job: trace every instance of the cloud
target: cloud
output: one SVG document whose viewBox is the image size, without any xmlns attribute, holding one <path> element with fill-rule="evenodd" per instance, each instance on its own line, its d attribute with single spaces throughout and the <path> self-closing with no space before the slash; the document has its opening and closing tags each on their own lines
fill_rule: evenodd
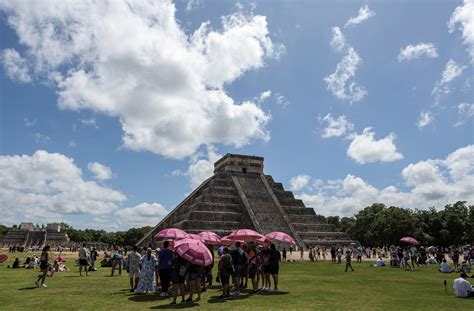
<svg viewBox="0 0 474 311">
<path fill-rule="evenodd" d="M 330 46 L 334 49 L 339 52 L 342 52 L 343 50 L 346 46 L 346 40 L 344 35 L 341 31 L 339 27 L 335 26 L 337 27 L 332 27 L 332 34 L 333 34 L 332 38 L 330 42 Z"/>
<path fill-rule="evenodd" d="M 292 177 L 290 180 L 290 189 L 293 191 L 299 191 L 307 186 L 309 181 L 310 181 L 310 176 L 306 175 L 299 175 L 295 177 Z"/>
<path fill-rule="evenodd" d="M 357 162 L 359 164 L 363 164 L 380 161 L 383 162 L 390 162 L 402 159 L 403 155 L 397 151 L 397 148 L 394 143 L 396 137 L 394 133 L 391 133 L 387 136 L 379 140 L 375 140 L 375 134 L 370 127 L 364 129 L 362 134 L 354 134 L 353 139 L 347 150 L 347 155 Z"/>
<path fill-rule="evenodd" d="M 114 219 L 120 228 L 140 227 L 149 226 L 154 226 L 162 220 L 169 212 L 164 206 L 158 203 L 148 203 L 144 202 L 132 207 L 118 209 L 114 214 L 115 215 Z"/>
<path fill-rule="evenodd" d="M 354 124 L 348 121 L 344 115 L 338 117 L 335 120 L 329 112 L 324 118 L 320 119 L 320 123 L 325 123 L 328 125 L 323 129 L 322 138 L 327 138 L 345 136 L 351 134 L 354 129 Z"/>
<path fill-rule="evenodd" d="M 73 148 L 75 148 L 77 144 L 76 144 L 75 140 L 70 140 L 68 143 L 68 147 Z"/>
<path fill-rule="evenodd" d="M 93 163 L 88 163 L 87 167 L 89 171 L 93 173 L 95 175 L 94 178 L 98 180 L 107 180 L 112 178 L 112 171 L 109 167 L 97 162 L 91 162 Z"/>
<path fill-rule="evenodd" d="M 81 123 L 85 126 L 90 126 L 95 128 L 98 129 L 98 127 L 95 119 L 93 118 L 89 118 L 91 119 L 80 119 Z"/>
<path fill-rule="evenodd" d="M 32 80 L 31 76 L 30 76 L 26 61 L 15 49 L 6 49 L 1 52 L 0 59 L 3 64 L 4 69 L 8 77 L 14 81 L 17 81 L 23 83 L 31 82 Z"/>
<path fill-rule="evenodd" d="M 451 92 L 450 83 L 455 79 L 461 75 L 464 70 L 468 66 L 464 66 L 457 63 L 451 58 L 446 64 L 444 69 L 442 73 L 441 79 L 436 82 L 432 94 L 436 96 L 438 101 L 440 96 L 444 94 L 448 94 Z"/>
<path fill-rule="evenodd" d="M 361 59 L 355 50 L 350 46 L 347 53 L 337 65 L 335 72 L 323 79 L 327 85 L 327 89 L 330 90 L 335 97 L 342 100 L 348 100 L 352 103 L 361 101 L 368 93 L 364 87 L 357 85 L 353 79 L 358 66 L 361 62 Z"/>
<path fill-rule="evenodd" d="M 266 16 L 246 14 L 241 11 L 222 17 L 220 29 L 211 28 L 210 22 L 205 22 L 193 32 L 187 33 L 176 19 L 174 3 L 164 1 L 138 1 L 131 3 L 124 1 L 55 2 L 37 1 L 31 2 L 13 1 L 0 3 L 0 8 L 7 18 L 9 26 L 15 30 L 24 49 L 30 69 L 35 77 L 45 79 L 56 88 L 59 108 L 77 111 L 89 110 L 120 119 L 123 132 L 123 145 L 131 150 L 146 151 L 177 159 L 193 155 L 202 145 L 217 144 L 229 145 L 239 148 L 256 139 L 267 141 L 270 137 L 266 127 L 271 118 L 269 114 L 252 101 L 237 102 L 227 94 L 225 87 L 249 71 L 264 67 L 267 60 L 277 58 L 285 50 L 282 45 L 274 44 L 270 38 Z"/>
<path fill-rule="evenodd" d="M 434 118 L 431 112 L 421 112 L 417 122 L 416 125 L 418 129 L 421 129 L 433 122 Z"/>
<path fill-rule="evenodd" d="M 36 125 L 37 120 L 36 119 L 32 120 L 29 120 L 29 119 L 25 117 L 24 119 L 25 127 L 34 127 L 32 126 Z"/>
<path fill-rule="evenodd" d="M 275 93 L 276 103 L 281 106 L 284 107 L 285 107 L 290 104 L 290 103 L 287 98 L 279 93 Z"/>
<path fill-rule="evenodd" d="M 216 150 L 214 146 L 207 146 L 207 152 L 195 154 L 191 159 L 188 169 L 185 174 L 189 179 L 191 188 L 193 189 L 200 185 L 203 181 L 210 177 L 214 175 L 214 163 L 222 157 Z"/>
<path fill-rule="evenodd" d="M 474 105 L 473 103 L 469 103 L 463 102 L 458 105 L 458 117 L 459 121 L 455 124 L 455 126 L 459 126 L 463 124 L 469 119 L 473 117 L 474 117 Z"/>
<path fill-rule="evenodd" d="M 267 99 L 272 95 L 272 91 L 271 90 L 267 90 L 265 91 L 264 91 L 260 94 L 258 98 L 258 102 L 261 103 L 265 101 Z"/>
<path fill-rule="evenodd" d="M 463 41 L 466 46 L 471 59 L 471 63 L 474 63 L 474 6 L 474 0 L 464 0 L 463 4 L 457 7 L 453 13 L 448 23 L 448 30 L 451 34 L 456 28 L 456 25 L 460 23 L 459 28 L 462 32 Z"/>
<path fill-rule="evenodd" d="M 359 9 L 358 14 L 356 17 L 351 17 L 346 23 L 344 27 L 346 28 L 349 27 L 357 25 L 363 22 L 371 17 L 375 16 L 376 14 L 375 12 L 369 9 L 368 5 L 365 5 Z"/>
<path fill-rule="evenodd" d="M 474 201 L 474 145 L 468 145 L 457 150 L 450 154 L 444 159 L 428 160 L 410 164 L 402 170 L 402 176 L 407 187 L 405 192 L 393 185 L 381 188 L 377 188 L 360 177 L 349 174 L 343 179 L 315 182 L 311 191 L 300 192 L 295 195 L 304 201 L 306 205 L 314 207 L 317 213 L 327 216 L 337 215 L 342 216 L 351 216 L 365 207 L 375 203 L 380 203 L 414 209 L 426 209 L 431 206 L 440 208 L 447 204 L 462 200 L 466 201 L 471 205 Z"/>
<path fill-rule="evenodd" d="M 11 219 L 36 221 L 41 218 L 50 221 L 61 220 L 64 215 L 73 214 L 90 214 L 94 215 L 107 214 L 116 210 L 121 202 L 126 201 L 126 196 L 122 193 L 83 178 L 81 169 L 76 166 L 73 159 L 59 153 L 50 153 L 43 150 L 39 150 L 31 155 L 0 156 L 0 214 L 10 214 Z"/>
<path fill-rule="evenodd" d="M 51 141 L 50 137 L 44 134 L 38 133 L 38 132 L 33 135 L 36 143 L 41 145 L 45 145 L 49 143 Z"/>
<path fill-rule="evenodd" d="M 204 1 L 202 0 L 188 0 L 187 4 L 186 5 L 185 11 L 188 13 L 192 11 L 200 8 L 204 8 Z"/>
<path fill-rule="evenodd" d="M 415 45 L 408 45 L 404 48 L 400 48 L 400 53 L 397 58 L 399 62 L 406 61 L 410 61 L 410 60 L 419 58 L 423 55 L 425 55 L 430 58 L 435 58 L 439 57 L 436 48 L 433 43 L 425 43 L 421 42 Z"/>
</svg>

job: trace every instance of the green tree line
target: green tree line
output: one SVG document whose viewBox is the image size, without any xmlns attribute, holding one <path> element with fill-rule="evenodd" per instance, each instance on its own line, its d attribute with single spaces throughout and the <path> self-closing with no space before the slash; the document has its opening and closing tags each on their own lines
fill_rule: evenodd
<svg viewBox="0 0 474 311">
<path fill-rule="evenodd" d="M 442 210 L 437 210 L 432 207 L 427 210 L 413 210 L 392 206 L 388 207 L 380 203 L 373 204 L 361 210 L 354 217 L 348 217 L 330 216 L 325 218 L 327 222 L 335 225 L 338 230 L 346 232 L 353 240 L 357 240 L 363 245 L 369 246 L 399 244 L 400 237 L 411 236 L 415 238 L 424 245 L 436 245 L 447 246 L 454 245 L 469 244 L 474 242 L 474 205 L 467 206 L 465 201 L 459 201 L 454 204 L 448 204 Z"/>
</svg>

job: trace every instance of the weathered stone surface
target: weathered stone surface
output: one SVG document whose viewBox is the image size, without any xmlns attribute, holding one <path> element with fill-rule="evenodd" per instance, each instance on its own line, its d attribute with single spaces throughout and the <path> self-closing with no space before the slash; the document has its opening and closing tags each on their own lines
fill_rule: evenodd
<svg viewBox="0 0 474 311">
<path fill-rule="evenodd" d="M 281 183 L 275 182 L 271 176 L 263 174 L 263 158 L 261 157 L 228 154 L 215 163 L 214 176 L 205 181 L 171 212 L 151 231 L 137 243 L 142 246 L 155 245 L 154 234 L 165 228 L 176 227 L 191 233 L 197 233 L 203 231 L 213 231 L 220 235 L 226 235 L 237 229 L 244 228 L 253 229 L 263 234 L 273 231 L 282 231 L 291 234 L 300 246 L 340 244 L 346 245 L 352 242 L 346 233 L 337 232 L 335 226 L 326 223 L 315 213 L 313 208 L 306 208 L 302 200 L 296 199 L 291 191 L 286 191 Z"/>
</svg>

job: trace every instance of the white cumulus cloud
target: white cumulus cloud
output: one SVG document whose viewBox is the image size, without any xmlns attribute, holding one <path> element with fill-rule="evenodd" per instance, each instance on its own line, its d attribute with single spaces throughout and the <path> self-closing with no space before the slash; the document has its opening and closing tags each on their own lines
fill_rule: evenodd
<svg viewBox="0 0 474 311">
<path fill-rule="evenodd" d="M 144 202 L 132 207 L 122 208 L 117 210 L 114 214 L 115 215 L 114 220 L 120 228 L 140 227 L 149 226 L 154 226 L 162 220 L 169 212 L 164 206 L 158 203 L 148 203 Z"/>
<path fill-rule="evenodd" d="M 109 167 L 97 162 L 90 162 L 92 163 L 88 163 L 88 169 L 95 175 L 94 178 L 98 180 L 107 180 L 112 178 L 112 171 Z"/>
<path fill-rule="evenodd" d="M 417 122 L 416 125 L 418 129 L 421 129 L 433 122 L 434 118 L 434 117 L 431 112 L 421 112 L 420 114 Z"/>
<path fill-rule="evenodd" d="M 354 129 L 354 124 L 348 121 L 344 115 L 335 118 L 329 113 L 320 120 L 321 123 L 325 123 L 325 127 L 322 132 L 321 137 L 323 138 L 327 138 L 345 136 L 351 134 Z"/>
<path fill-rule="evenodd" d="M 184 174 L 189 178 L 191 188 L 195 188 L 201 184 L 205 180 L 210 177 L 214 175 L 214 163 L 222 157 L 216 150 L 214 146 L 207 146 L 207 152 L 195 154 L 191 159 L 188 169 Z"/>
<path fill-rule="evenodd" d="M 347 155 L 357 162 L 359 164 L 363 164 L 380 161 L 383 162 L 390 162 L 402 159 L 403 155 L 398 151 L 394 141 L 396 137 L 394 133 L 391 133 L 384 138 L 377 140 L 375 137 L 375 132 L 369 127 L 364 129 L 362 134 L 354 134 L 352 141 L 347 150 Z"/>
<path fill-rule="evenodd" d="M 439 57 L 436 48 L 433 43 L 427 43 L 421 42 L 415 45 L 408 45 L 404 48 L 400 48 L 400 53 L 398 56 L 398 61 L 401 62 L 405 60 L 406 61 L 410 61 L 410 60 L 419 58 L 423 55 L 425 55 L 430 58 L 435 58 Z"/>
<path fill-rule="evenodd" d="M 0 214 L 15 214 L 16 220 L 25 220 L 36 221 L 37 218 L 51 221 L 61 219 L 63 215 L 72 214 L 93 214 L 97 215 L 110 213 L 116 210 L 121 202 L 127 200 L 125 195 L 108 187 L 100 185 L 93 181 L 88 181 L 83 178 L 81 169 L 76 166 L 73 159 L 58 153 L 50 153 L 43 150 L 39 150 L 31 155 L 0 156 Z"/>
<path fill-rule="evenodd" d="M 368 93 L 364 87 L 357 85 L 354 79 L 357 68 L 362 61 L 356 51 L 350 46 L 347 53 L 336 66 L 336 71 L 323 79 L 327 85 L 327 89 L 337 98 L 343 100 L 348 100 L 352 103 L 361 101 Z"/>
<path fill-rule="evenodd" d="M 450 154 L 444 159 L 428 160 L 410 164 L 402 170 L 402 176 L 407 187 L 405 191 L 400 189 L 393 185 L 379 188 L 372 185 L 360 177 L 349 174 L 342 179 L 315 182 L 312 191 L 302 191 L 295 195 L 304 201 L 307 206 L 314 207 L 317 213 L 327 216 L 337 215 L 342 216 L 352 216 L 360 210 L 374 203 L 379 203 L 413 209 L 426 209 L 432 206 L 440 209 L 446 204 L 462 200 L 474 204 L 474 145 L 468 145 L 457 150 Z"/>
<path fill-rule="evenodd" d="M 433 95 L 437 96 L 437 100 L 442 94 L 448 94 L 452 91 L 450 85 L 453 80 L 460 76 L 467 67 L 458 63 L 451 58 L 446 64 L 441 76 L 441 79 L 436 82 L 434 88 L 432 92 Z"/>
<path fill-rule="evenodd" d="M 372 17 L 376 15 L 375 11 L 371 10 L 368 6 L 369 5 L 364 5 L 366 6 L 361 7 L 358 12 L 358 15 L 354 17 L 351 17 L 346 23 L 344 27 L 349 27 L 357 25 Z"/>
<path fill-rule="evenodd" d="M 31 82 L 32 79 L 29 73 L 28 67 L 25 59 L 14 49 L 6 49 L 1 53 L 0 58 L 2 63 L 5 71 L 8 77 L 13 80 L 24 83 Z"/>
<path fill-rule="evenodd" d="M 135 151 L 145 150 L 173 158 L 182 158 L 194 154 L 202 145 L 221 144 L 240 147 L 255 139 L 269 140 L 269 135 L 266 126 L 271 116 L 252 101 L 237 102 L 227 94 L 224 87 L 250 70 L 255 70 L 264 66 L 267 59 L 277 58 L 283 50 L 283 46 L 274 44 L 269 35 L 266 16 L 245 14 L 241 11 L 221 18 L 221 27 L 215 28 L 205 21 L 195 32 L 186 33 L 176 18 L 174 4 L 167 0 L 159 1 L 77 1 L 73 2 L 63 1 L 13 1 L 1 2 L 0 7 L 7 19 L 9 26 L 16 31 L 20 43 L 25 49 L 25 55 L 30 72 L 36 77 L 45 79 L 56 88 L 58 95 L 58 105 L 61 109 L 80 110 L 89 110 L 118 118 L 122 125 L 124 146 Z"/>
<path fill-rule="evenodd" d="M 343 50 L 346 46 L 346 40 L 344 35 L 340 29 L 339 27 L 335 26 L 336 27 L 332 27 L 332 38 L 330 42 L 330 46 L 334 49 L 339 52 L 342 52 Z"/>
<path fill-rule="evenodd" d="M 465 45 L 467 45 L 467 50 L 469 54 L 471 59 L 471 63 L 474 63 L 474 0 L 464 0 L 463 4 L 457 7 L 453 13 L 448 23 L 448 30 L 451 34 L 456 28 L 456 25 L 459 25 L 459 29 L 462 31 L 462 35 Z"/>
<path fill-rule="evenodd" d="M 474 117 L 474 103 L 469 103 L 463 102 L 458 105 L 458 117 L 459 121 L 455 124 L 455 126 L 459 126 L 463 124 L 469 119 L 473 117 Z"/>
<path fill-rule="evenodd" d="M 299 191 L 308 185 L 309 182 L 311 177 L 307 175 L 299 175 L 295 177 L 292 177 L 290 180 L 290 189 L 293 191 Z"/>
</svg>

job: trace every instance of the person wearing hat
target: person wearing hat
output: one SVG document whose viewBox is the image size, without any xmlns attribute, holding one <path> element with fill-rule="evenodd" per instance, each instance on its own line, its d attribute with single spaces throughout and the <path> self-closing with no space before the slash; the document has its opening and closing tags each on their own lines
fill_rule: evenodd
<svg viewBox="0 0 474 311">
<path fill-rule="evenodd" d="M 463 272 L 464 273 L 461 273 L 459 278 L 455 279 L 453 282 L 453 286 L 455 293 L 456 297 L 465 298 L 470 297 L 474 297 L 474 288 L 470 283 L 470 282 L 466 280 L 467 276 L 467 274 Z"/>
</svg>

